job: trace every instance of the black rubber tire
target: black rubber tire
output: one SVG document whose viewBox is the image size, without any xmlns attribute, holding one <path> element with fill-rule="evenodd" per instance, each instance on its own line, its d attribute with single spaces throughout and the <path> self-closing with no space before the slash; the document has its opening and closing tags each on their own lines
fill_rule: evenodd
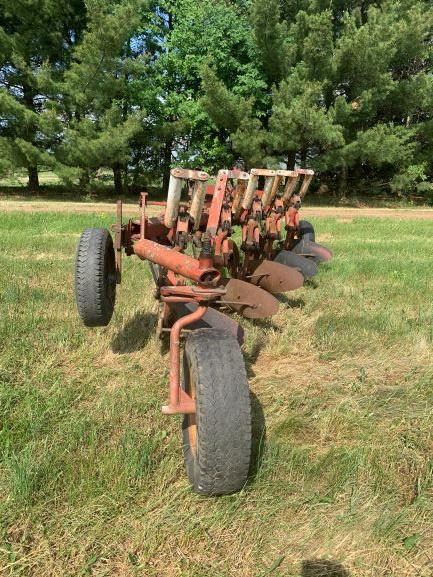
<svg viewBox="0 0 433 577">
<path fill-rule="evenodd" d="M 203 495 L 220 495 L 233 493 L 241 489 L 247 481 L 250 464 L 252 435 L 251 424 L 251 409 L 249 389 L 243 357 L 237 340 L 229 331 L 218 329 L 197 329 L 187 336 L 184 353 L 184 372 L 182 385 L 185 391 L 195 397 L 197 410 L 196 415 L 185 415 L 183 425 L 183 437 L 184 455 L 186 470 L 194 491 Z M 195 430 L 192 442 L 190 429 L 191 425 Z"/>
<path fill-rule="evenodd" d="M 306 220 L 300 220 L 299 225 L 300 233 L 303 238 L 308 241 L 315 241 L 315 230 L 313 224 Z"/>
<path fill-rule="evenodd" d="M 303 273 L 304 278 L 310 278 L 316 275 L 318 271 L 317 265 L 313 260 L 298 255 L 290 251 L 285 251 L 283 250 L 278 253 L 274 260 L 280 263 L 290 267 L 294 267 L 299 269 Z"/>
<path fill-rule="evenodd" d="M 112 238 L 108 230 L 104 228 L 88 228 L 82 234 L 79 241 L 76 256 L 75 281 L 76 301 L 79 314 L 84 324 L 88 327 L 105 326 L 109 324 L 114 310 L 116 289 L 116 276 L 114 251 Z"/>
</svg>

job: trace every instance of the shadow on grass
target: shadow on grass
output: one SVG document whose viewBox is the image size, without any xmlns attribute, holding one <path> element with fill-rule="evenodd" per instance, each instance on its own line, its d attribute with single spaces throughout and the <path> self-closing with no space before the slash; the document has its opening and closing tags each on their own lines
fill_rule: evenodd
<svg viewBox="0 0 433 577">
<path fill-rule="evenodd" d="M 316 289 L 319 287 L 319 283 L 315 280 L 311 279 L 306 279 L 304 283 L 304 286 L 312 289 Z"/>
<path fill-rule="evenodd" d="M 338 562 L 322 559 L 315 559 L 311 560 L 306 560 L 302 562 L 301 577 L 350 577 L 350 573 Z"/>
<path fill-rule="evenodd" d="M 243 356 L 245 361 L 245 367 L 247 375 L 249 380 L 255 377 L 256 375 L 252 367 L 255 363 L 263 347 L 263 341 L 264 340 L 260 339 L 254 343 L 250 351 L 248 352 L 244 352 Z"/>
<path fill-rule="evenodd" d="M 292 298 L 288 297 L 284 294 L 280 294 L 276 295 L 276 297 L 279 301 L 279 302 L 288 306 L 288 308 L 301 309 L 305 306 L 305 302 L 303 298 Z"/>
<path fill-rule="evenodd" d="M 114 336 L 111 345 L 112 351 L 117 354 L 125 354 L 140 350 L 145 346 L 148 341 L 154 334 L 155 326 L 157 317 L 155 313 L 147 313 L 137 312 L 132 318 L 128 320 L 118 333 Z"/>
<path fill-rule="evenodd" d="M 250 390 L 250 397 L 252 417 L 252 434 L 251 457 L 249 476 L 249 482 L 251 483 L 257 475 L 260 469 L 263 458 L 266 441 L 266 424 L 262 406 L 256 395 Z"/>
</svg>

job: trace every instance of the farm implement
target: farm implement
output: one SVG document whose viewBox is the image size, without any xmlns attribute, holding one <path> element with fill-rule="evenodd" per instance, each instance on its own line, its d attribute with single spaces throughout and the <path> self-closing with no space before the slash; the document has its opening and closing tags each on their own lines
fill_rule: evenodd
<svg viewBox="0 0 433 577">
<path fill-rule="evenodd" d="M 279 301 L 274 295 L 298 289 L 317 272 L 317 265 L 332 258 L 331 251 L 315 242 L 314 228 L 309 222 L 300 220 L 300 207 L 314 174 L 311 170 L 282 170 L 252 169 L 249 173 L 239 170 L 219 170 L 213 185 L 207 172 L 178 168 L 173 168 L 171 174 L 166 202 L 150 202 L 146 193 L 141 193 L 139 218 L 123 222 L 121 200 L 117 204 L 117 220 L 113 226 L 114 240 L 107 229 L 91 228 L 84 231 L 79 242 L 76 261 L 76 300 L 81 319 L 87 327 L 107 326 L 114 310 L 116 287 L 122 279 L 122 255 L 135 255 L 150 264 L 159 311 L 157 329 L 159 338 L 169 334 L 170 347 L 169 400 L 161 409 L 165 415 L 183 414 L 183 441 L 186 470 L 194 491 L 212 496 L 238 491 L 246 482 L 250 465 L 251 443 L 251 414 L 249 388 L 241 349 L 243 331 L 235 319 L 225 314 L 233 312 L 250 319 L 270 317 L 278 311 Z M 148 216 L 148 207 L 152 205 L 161 206 L 162 214 L 158 217 Z M 185 336 L 182 363 L 180 341 Z"/>
</svg>

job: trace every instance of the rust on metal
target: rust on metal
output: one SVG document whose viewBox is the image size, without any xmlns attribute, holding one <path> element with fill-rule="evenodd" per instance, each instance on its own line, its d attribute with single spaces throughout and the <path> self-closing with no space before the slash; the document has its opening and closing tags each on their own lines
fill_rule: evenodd
<svg viewBox="0 0 433 577">
<path fill-rule="evenodd" d="M 114 245 L 115 251 L 115 258 L 116 280 L 116 284 L 121 284 L 122 268 L 122 201 L 118 199 L 117 203 L 116 214 L 116 223 L 114 227 L 115 235 Z"/>
<path fill-rule="evenodd" d="M 175 177 L 180 179 L 193 180 L 206 181 L 210 178 L 209 174 L 203 171 L 200 171 L 188 169 L 183 169 L 178 167 L 171 169 L 170 174 Z"/>
<path fill-rule="evenodd" d="M 302 199 L 305 196 L 310 185 L 313 177 L 314 175 L 314 171 L 310 169 L 297 169 L 297 173 L 300 175 L 303 175 L 303 180 L 299 191 L 299 195 Z"/>
<path fill-rule="evenodd" d="M 272 316 L 278 312 L 279 306 L 278 300 L 268 292 L 260 288 L 242 280 L 232 278 L 225 281 L 226 294 L 221 299 L 221 303 L 226 305 L 233 310 L 250 319 L 263 318 Z"/>
<path fill-rule="evenodd" d="M 224 200 L 228 176 L 228 170 L 220 170 L 218 174 L 213 197 L 209 213 L 207 225 L 207 231 L 212 235 L 210 236 L 215 237 L 217 232 L 220 221 L 220 216 Z"/>
<path fill-rule="evenodd" d="M 201 284 L 217 284 L 222 274 L 215 268 L 202 268 L 199 261 L 172 248 L 147 239 L 141 239 L 133 245 L 134 253 L 140 258 L 144 260 L 148 260 L 186 278 Z"/>
<path fill-rule="evenodd" d="M 218 171 L 214 186 L 206 183 L 210 178 L 207 172 L 176 167 L 171 170 L 166 201 L 148 201 L 147 193 L 140 193 L 140 217 L 122 224 L 122 203 L 118 200 L 114 244 L 117 283 L 121 280 L 122 250 L 128 255 L 136 254 L 140 259 L 149 261 L 155 283 L 155 294 L 159 304 L 158 335 L 170 334 L 170 357 L 169 402 L 162 409 L 164 414 L 189 414 L 191 447 L 196 442 L 194 390 L 184 391 L 180 384 L 180 342 L 183 330 L 187 333 L 199 327 L 218 327 L 229 331 L 241 341 L 244 332 L 234 318 L 227 317 L 224 313 L 232 311 L 250 319 L 266 318 L 278 313 L 279 301 L 272 295 L 301 288 L 305 279 L 316 274 L 318 262 L 331 260 L 333 254 L 326 247 L 303 238 L 300 228 L 300 207 L 314 175 L 311 169 L 277 170 L 256 167 L 249 172 L 236 169 Z M 165 211 L 158 217 L 149 217 L 146 213 L 147 204 L 164 207 Z M 232 235 L 237 226 L 241 233 L 242 245 L 238 246 Z M 264 182 L 263 190 L 258 190 L 259 180 Z M 181 201 L 181 196 L 184 189 L 186 199 Z"/>
<path fill-rule="evenodd" d="M 295 268 L 284 265 L 274 261 L 264 260 L 254 271 L 251 277 L 251 282 L 256 285 L 274 294 L 288 292 L 302 287 L 304 282 L 304 275 Z"/>
<path fill-rule="evenodd" d="M 195 401 L 181 389 L 180 380 L 180 334 L 182 329 L 202 318 L 206 312 L 208 306 L 200 305 L 195 311 L 177 320 L 172 327 L 170 333 L 170 366 L 169 389 L 169 404 L 162 407 L 163 414 L 175 414 L 179 413 L 188 414 L 195 413 L 196 410 Z"/>
</svg>

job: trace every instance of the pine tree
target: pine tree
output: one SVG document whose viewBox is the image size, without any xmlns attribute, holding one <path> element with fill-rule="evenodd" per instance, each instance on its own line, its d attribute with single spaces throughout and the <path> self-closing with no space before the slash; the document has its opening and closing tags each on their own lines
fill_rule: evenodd
<svg viewBox="0 0 433 577">
<path fill-rule="evenodd" d="M 133 138 L 143 130 L 143 112 L 134 109 L 131 92 L 134 79 L 145 72 L 145 59 L 143 55 L 139 35 L 142 15 L 147 6 L 142 0 L 124 0 L 120 2 L 107 2 L 103 0 L 88 1 L 88 24 L 81 41 L 74 51 L 73 61 L 65 76 L 65 80 L 61 88 L 64 95 L 61 111 L 66 121 L 63 139 L 56 151 L 57 169 L 61 177 L 68 182 L 79 177 L 80 187 L 87 189 L 92 175 L 101 167 L 110 167 L 113 171 L 116 192 L 121 195 L 127 182 L 128 168 L 131 155 L 130 144 Z"/>
<path fill-rule="evenodd" d="M 429 152 L 432 139 L 432 112 L 433 9 L 431 4 L 422 0 L 387 1 L 341 0 L 331 4 L 321 0 L 254 0 L 251 13 L 255 34 L 256 71 L 265 88 L 254 91 L 248 99 L 240 100 L 233 88 L 237 79 L 228 82 L 217 75 L 210 79 L 208 70 L 202 74 L 205 91 L 204 106 L 216 124 L 229 132 L 229 141 L 237 152 L 255 163 L 261 159 L 269 165 L 285 164 L 291 168 L 295 163 L 313 165 L 327 181 L 338 177 L 340 194 L 346 194 L 348 179 L 376 178 L 395 190 L 425 190 L 431 187 L 427 181 L 433 174 L 432 156 Z M 239 128 L 242 114 L 249 131 L 243 132 Z M 217 96 L 211 92 L 218 83 Z"/>
<path fill-rule="evenodd" d="M 79 38 L 85 21 L 85 9 L 83 0 L 74 0 L 65 4 L 48 0 L 30 0 L 11 2 L 7 0 L 0 0 L 0 112 L 2 120 L 0 127 L 0 147 L 3 158 L 3 168 L 27 168 L 30 188 L 37 189 L 39 185 L 38 166 L 42 164 L 52 164 L 52 158 L 49 152 L 58 135 L 59 121 L 52 109 L 51 101 L 59 96 L 55 89 L 55 82 L 60 79 L 69 63 L 73 47 Z"/>
<path fill-rule="evenodd" d="M 148 171 L 163 172 L 165 189 L 171 163 L 177 163 L 202 168 L 213 172 L 222 166 L 230 166 L 237 157 L 228 145 L 229 130 L 212 122 L 201 100 L 203 93 L 201 74 L 210 62 L 211 70 L 208 74 L 209 82 L 211 71 L 230 86 L 241 100 L 260 90 L 253 54 L 253 39 L 248 23 L 248 13 L 244 2 L 229 2 L 225 0 L 205 0 L 198 2 L 191 0 L 179 0 L 158 3 L 154 18 L 156 42 L 152 52 L 152 63 L 143 90 L 142 98 L 143 104 L 152 114 L 153 123 L 148 132 L 152 145 L 147 150 L 150 156 L 142 162 Z M 209 92 L 212 96 L 217 94 L 218 87 L 214 85 Z M 153 95 L 148 87 L 149 83 L 154 88 Z"/>
</svg>

